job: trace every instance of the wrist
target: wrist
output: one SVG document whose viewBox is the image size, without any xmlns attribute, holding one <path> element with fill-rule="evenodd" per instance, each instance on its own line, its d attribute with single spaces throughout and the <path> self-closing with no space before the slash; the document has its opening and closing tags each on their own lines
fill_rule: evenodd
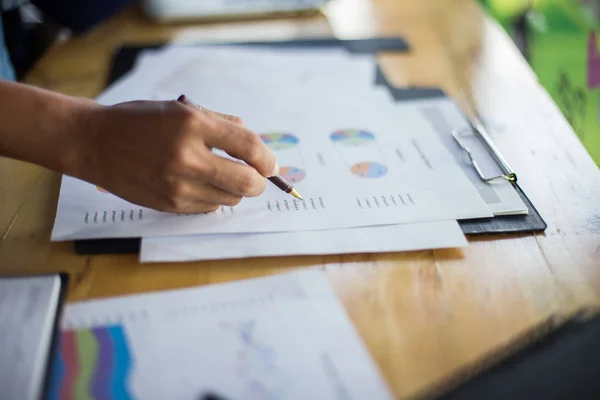
<svg viewBox="0 0 600 400">
<path fill-rule="evenodd" d="M 36 164 L 61 173 L 78 176 L 85 172 L 85 160 L 92 154 L 93 146 L 93 126 L 90 121 L 89 115 L 102 106 L 90 100 L 63 95 L 26 85 L 0 80 L 0 155 Z"/>
<path fill-rule="evenodd" d="M 83 179 L 90 179 L 89 173 L 94 170 L 93 165 L 95 162 L 95 155 L 98 124 L 95 117 L 102 106 L 95 102 L 90 100 L 76 98 L 65 104 L 61 112 L 62 125 L 64 128 L 61 135 L 56 169 L 67 175 Z"/>
</svg>

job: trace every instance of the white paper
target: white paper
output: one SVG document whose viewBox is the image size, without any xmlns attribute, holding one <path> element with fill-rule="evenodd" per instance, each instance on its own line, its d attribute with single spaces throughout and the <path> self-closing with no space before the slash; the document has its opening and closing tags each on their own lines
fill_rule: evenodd
<svg viewBox="0 0 600 400">
<path fill-rule="evenodd" d="M 127 83 L 113 85 L 101 100 L 105 103 L 138 99 L 176 98 L 186 86 L 186 95 L 206 108 L 241 116 L 248 127 L 263 137 L 282 134 L 292 138 L 294 143 L 272 144 L 277 161 L 306 201 L 295 200 L 272 185 L 258 198 L 245 199 L 235 208 L 223 207 L 215 213 L 195 216 L 166 214 L 136 206 L 85 183 L 69 177 L 63 179 L 52 240 L 62 240 L 116 237 L 144 237 L 193 234 L 250 233 L 317 230 L 471 218 L 492 217 L 491 211 L 427 122 L 416 113 L 399 113 L 387 91 L 367 85 L 342 85 L 343 80 L 329 79 L 335 72 L 358 58 L 320 51 L 309 56 L 322 62 L 306 67 L 297 62 L 303 58 L 293 51 L 276 54 L 254 51 L 236 53 L 229 49 L 202 49 L 197 54 L 212 54 L 211 67 L 195 76 L 189 62 L 189 52 L 175 49 L 168 53 L 171 64 L 155 62 L 161 67 L 151 73 L 149 61 L 142 60 L 136 68 L 138 76 L 130 76 Z M 335 139 L 353 130 L 362 131 L 368 136 L 356 145 L 351 141 Z M 239 63 L 247 58 L 248 72 L 242 73 L 236 66 L 231 73 L 225 66 L 230 62 Z M 303 85 L 296 79 L 307 72 L 312 82 Z M 266 72 L 258 78 L 262 59 Z M 223 68 L 219 69 L 217 61 L 222 55 Z M 316 65 L 328 73 L 321 76 Z M 305 51 L 298 54 L 309 57 Z M 333 65 L 328 67 L 328 58 Z"/>
<path fill-rule="evenodd" d="M 379 253 L 465 247 L 469 244 L 456 220 L 433 222 L 321 231 L 288 232 L 257 234 L 196 235 L 148 238 L 143 238 L 140 251 L 140 261 L 145 263 L 154 262 L 185 262 L 189 261 L 282 256 L 375 253 Z"/>
<path fill-rule="evenodd" d="M 106 193 L 87 183 L 64 176 L 52 240 L 66 240 L 79 238 L 134 237 L 146 237 L 177 234 L 181 235 L 199 233 L 249 233 L 315 230 L 382 225 L 405 222 L 447 220 L 452 218 L 434 192 L 411 190 L 375 192 L 366 193 L 359 197 L 341 197 L 329 191 L 312 196 L 306 196 L 303 202 L 295 199 L 270 186 L 262 196 L 244 200 L 237 207 L 222 207 L 215 212 L 197 215 L 182 215 L 160 212 L 146 208 L 139 207 Z M 310 193 L 315 190 L 304 189 L 304 193 Z"/>
<path fill-rule="evenodd" d="M 306 201 L 297 201 L 270 184 L 260 197 L 244 199 L 237 207 L 223 207 L 216 212 L 204 215 L 179 215 L 159 212 L 134 205 L 82 181 L 69 177 L 63 178 L 52 240 L 63 240 L 79 238 L 162 236 L 175 234 L 265 232 L 315 230 L 456 219 L 465 216 L 492 216 L 473 187 L 464 177 L 452 171 L 452 160 L 445 159 L 444 149 L 432 139 L 413 138 L 370 145 L 364 152 L 365 156 L 352 148 L 341 148 L 332 143 L 326 143 L 328 131 L 323 131 L 325 138 L 315 145 L 306 140 L 294 149 L 277 151 L 276 155 L 282 168 L 296 168 L 305 176 L 304 180 L 295 183 L 295 187 L 304 197 Z M 350 172 L 360 160 L 367 156 L 379 165 L 386 165 L 390 172 L 387 176 L 372 180 Z M 422 159 L 422 153 L 426 155 L 426 163 Z M 403 158 L 396 156 L 401 151 Z M 316 152 L 310 148 L 321 149 Z"/>
<path fill-rule="evenodd" d="M 236 93 L 251 85 L 262 90 L 277 90 L 282 85 L 293 86 L 297 89 L 304 87 L 316 87 L 323 84 L 327 87 L 347 87 L 350 82 L 353 90 L 374 90 L 373 84 L 375 80 L 376 60 L 373 55 L 351 55 L 341 49 L 315 49 L 307 50 L 273 49 L 243 46 L 185 46 L 171 46 L 158 50 L 147 50 L 141 53 L 131 71 L 107 88 L 96 100 L 103 104 L 113 104 L 124 101 L 141 99 L 154 100 L 172 100 L 180 95 L 206 91 L 204 86 L 208 81 L 211 85 L 226 83 L 237 87 Z M 384 90 L 390 100 L 388 91 Z"/>
<path fill-rule="evenodd" d="M 310 50 L 254 48 L 229 46 L 190 48 L 180 46 L 168 48 L 161 53 L 155 54 L 147 60 L 140 60 L 138 68 L 142 70 L 154 71 L 153 91 L 172 93 L 174 92 L 199 94 L 207 84 L 232 86 L 247 90 L 254 87 L 262 91 L 275 91 L 279 95 L 283 94 L 279 90 L 299 89 L 309 87 L 326 90 L 331 87 L 348 87 L 351 83 L 352 93 L 373 90 L 376 68 L 376 58 L 372 55 L 352 55 L 341 49 L 322 49 Z M 161 63 L 165 63 L 160 69 L 161 73 L 156 74 L 157 68 Z"/>
<path fill-rule="evenodd" d="M 72 304 L 66 307 L 62 323 L 62 348 L 56 360 L 52 382 L 53 393 L 79 389 L 83 397 L 89 393 L 119 393 L 121 399 L 170 400 L 198 400 L 208 392 L 230 399 L 264 400 L 273 398 L 289 400 L 322 399 L 391 399 L 392 395 L 376 366 L 322 272 L 318 270 L 306 270 L 268 277 L 203 287 Z M 76 381 L 71 386 L 62 371 L 71 371 L 79 376 L 89 376 L 89 385 L 78 386 Z M 110 358 L 118 360 L 112 367 L 103 368 L 101 355 Z M 83 353 L 88 355 L 86 365 L 77 362 Z M 104 373 L 114 378 L 96 381 Z"/>
<path fill-rule="evenodd" d="M 20 277 L 0 279 L 0 399 L 13 400 L 36 400 L 40 398 L 45 376 L 47 363 L 60 291 L 60 276 L 44 276 L 42 277 Z"/>
</svg>

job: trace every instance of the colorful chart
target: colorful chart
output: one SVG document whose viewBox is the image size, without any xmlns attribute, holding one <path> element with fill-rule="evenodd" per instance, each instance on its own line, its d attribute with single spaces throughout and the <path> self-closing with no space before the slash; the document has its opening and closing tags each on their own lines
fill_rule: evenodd
<svg viewBox="0 0 600 400">
<path fill-rule="evenodd" d="M 132 398 L 127 387 L 127 382 L 131 373 L 132 361 L 124 330 L 120 325 L 85 329 L 65 331 L 61 334 L 59 351 L 54 359 L 50 392 L 48 398 L 52 400 L 85 399 L 119 399 L 128 400 Z"/>
<path fill-rule="evenodd" d="M 306 175 L 305 171 L 304 171 L 299 168 L 295 167 L 283 166 L 285 167 L 280 167 L 280 173 L 288 180 L 292 183 L 298 183 L 305 179 Z"/>
<path fill-rule="evenodd" d="M 261 139 L 267 146 L 273 150 L 283 150 L 291 148 L 295 146 L 299 143 L 299 139 L 291 134 L 283 133 L 269 133 L 260 135 Z"/>
<path fill-rule="evenodd" d="M 330 138 L 334 143 L 349 146 L 361 146 L 373 142 L 376 136 L 369 132 L 362 130 L 338 130 L 330 135 Z"/>
<path fill-rule="evenodd" d="M 386 166 L 380 164 L 375 162 L 361 162 L 356 164 L 351 167 L 351 172 L 356 175 L 366 178 L 370 178 L 370 179 L 382 177 L 386 175 L 388 170 Z"/>
</svg>

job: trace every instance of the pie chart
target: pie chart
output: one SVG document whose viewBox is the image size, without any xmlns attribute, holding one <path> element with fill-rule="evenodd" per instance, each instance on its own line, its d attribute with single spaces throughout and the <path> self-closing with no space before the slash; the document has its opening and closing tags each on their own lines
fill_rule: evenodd
<svg viewBox="0 0 600 400">
<path fill-rule="evenodd" d="M 291 148 L 297 145 L 299 142 L 298 138 L 290 134 L 286 133 L 269 133 L 265 134 L 261 134 L 260 137 L 263 142 L 272 150 L 282 150 Z"/>
<path fill-rule="evenodd" d="M 347 129 L 345 130 L 339 130 L 331 134 L 330 138 L 334 143 L 349 146 L 360 146 L 368 144 L 375 140 L 375 135 L 367 131 L 361 130 L 351 130 Z"/>
<path fill-rule="evenodd" d="M 388 170 L 386 166 L 375 162 L 361 162 L 356 164 L 351 167 L 351 172 L 356 175 L 366 178 L 372 179 L 382 177 L 386 175 Z"/>
<path fill-rule="evenodd" d="M 305 171 L 301 170 L 301 169 L 296 167 L 284 166 L 285 167 L 280 167 L 280 174 L 284 176 L 286 179 L 292 183 L 296 183 L 300 182 L 304 179 L 306 175 Z"/>
</svg>

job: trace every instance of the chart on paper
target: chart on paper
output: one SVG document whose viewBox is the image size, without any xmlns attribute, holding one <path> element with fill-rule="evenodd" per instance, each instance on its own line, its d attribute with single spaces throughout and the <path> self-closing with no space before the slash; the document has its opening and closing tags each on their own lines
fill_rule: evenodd
<svg viewBox="0 0 600 400">
<path fill-rule="evenodd" d="M 340 389 L 355 398 L 391 398 L 382 379 L 321 271 L 304 271 L 294 273 L 206 287 L 72 304 L 65 309 L 58 353 L 52 363 L 49 399 L 85 398 L 152 399 L 198 399 L 206 392 L 216 393 L 230 399 L 266 400 L 271 399 L 303 399 L 307 398 L 340 399 Z"/>
<path fill-rule="evenodd" d="M 436 193 L 424 191 L 380 192 L 381 194 L 342 196 L 331 193 L 317 197 L 310 196 L 311 190 L 298 188 L 307 197 L 302 200 L 295 199 L 271 186 L 261 197 L 245 199 L 236 207 L 222 207 L 213 212 L 196 214 L 183 214 L 165 213 L 135 205 L 108 193 L 103 192 L 85 182 L 69 177 L 64 177 L 60 196 L 65 197 L 57 212 L 53 240 L 65 240 L 78 238 L 126 237 L 153 236 L 175 234 L 261 232 L 274 232 L 329 229 L 356 226 L 368 226 L 385 225 L 405 221 L 452 219 L 452 215 L 443 207 Z M 308 178 L 299 184 L 307 182 Z"/>
<path fill-rule="evenodd" d="M 114 237 L 144 237 L 209 233 L 253 233 L 332 229 L 442 220 L 492 215 L 475 189 L 464 177 L 444 168 L 443 159 L 437 155 L 444 149 L 431 138 L 383 140 L 372 130 L 332 129 L 325 130 L 319 141 L 304 138 L 300 134 L 272 130 L 261 134 L 261 138 L 273 151 L 281 167 L 281 172 L 292 181 L 299 192 L 305 196 L 304 200 L 296 200 L 270 184 L 260 197 L 244 199 L 237 207 L 223 207 L 211 213 L 180 215 L 160 212 L 130 203 L 100 188 L 70 177 L 63 178 L 57 215 L 52 240 L 63 240 Z M 463 187 L 464 191 L 457 191 L 457 187 Z"/>
<path fill-rule="evenodd" d="M 255 121 L 256 125 L 263 125 L 264 129 L 256 130 L 264 143 L 272 149 L 284 175 L 290 178 L 299 192 L 305 197 L 304 201 L 296 200 L 270 184 L 260 197 L 246 198 L 236 207 L 222 207 L 215 212 L 202 215 L 174 215 L 140 207 L 92 185 L 67 176 L 63 179 L 52 240 L 88 239 L 114 237 L 143 237 L 212 233 L 249 233 L 316 230 L 485 217 L 492 217 L 491 212 L 475 188 L 467 179 L 437 138 L 432 135 L 413 136 L 409 133 L 418 127 L 407 129 L 405 136 L 395 134 L 388 121 L 378 122 L 380 118 L 355 117 L 355 123 L 342 125 L 332 109 L 328 116 L 318 121 L 302 119 L 294 130 L 272 129 L 274 125 L 283 126 L 290 123 L 278 121 L 277 113 L 267 121 Z M 215 148 L 215 153 L 224 157 L 229 157 L 223 152 Z M 369 124 L 369 128 L 353 128 Z M 296 218 L 300 213 L 307 218 Z M 346 121 L 353 119 L 344 115 Z"/>
<path fill-rule="evenodd" d="M 172 68 L 166 66 L 156 79 L 144 73 L 110 89 L 102 102 L 123 101 L 156 97 L 157 91 L 166 98 L 173 99 L 173 92 L 187 86 L 186 95 L 205 108 L 240 116 L 248 128 L 259 136 L 272 151 L 281 169 L 307 201 L 299 203 L 269 183 L 262 196 L 245 199 L 235 208 L 224 207 L 211 214 L 178 216 L 143 208 L 95 187 L 68 177 L 63 178 L 52 240 L 60 240 L 200 234 L 249 233 L 317 230 L 492 217 L 490 209 L 440 140 L 436 132 L 420 113 L 401 113 L 398 105 L 392 102 L 387 91 L 370 88 L 371 83 L 348 88 L 337 77 L 336 69 L 347 62 L 331 64 L 331 78 L 326 86 L 335 96 L 315 96 L 316 87 L 309 85 L 291 86 L 288 78 L 308 74 L 322 83 L 319 70 L 293 68 L 298 58 L 288 58 L 278 63 L 279 56 L 270 55 L 273 62 L 264 78 L 278 83 L 264 86 L 238 68 L 209 69 L 205 74 L 196 73 L 189 59 L 174 59 Z M 245 54 L 214 50 L 230 59 L 244 60 Z M 252 56 L 250 65 L 264 65 L 266 59 Z M 182 68 L 186 71 L 185 77 L 176 73 Z M 213 50 L 203 49 L 207 56 Z"/>
<path fill-rule="evenodd" d="M 303 181 L 306 177 L 307 172 L 303 158 L 298 145 L 300 141 L 298 137 L 288 133 L 264 133 L 259 136 L 265 144 L 273 151 L 280 164 L 280 174 L 293 184 L 297 184 Z"/>
<path fill-rule="evenodd" d="M 55 399 L 83 398 L 104 399 L 120 399 L 127 400 L 132 399 L 127 383 L 130 378 L 132 366 L 132 355 L 123 325 L 108 325 L 91 328 L 84 328 L 64 331 L 60 338 L 60 351 L 53 365 L 53 378 L 51 390 L 51 397 Z"/>
</svg>

